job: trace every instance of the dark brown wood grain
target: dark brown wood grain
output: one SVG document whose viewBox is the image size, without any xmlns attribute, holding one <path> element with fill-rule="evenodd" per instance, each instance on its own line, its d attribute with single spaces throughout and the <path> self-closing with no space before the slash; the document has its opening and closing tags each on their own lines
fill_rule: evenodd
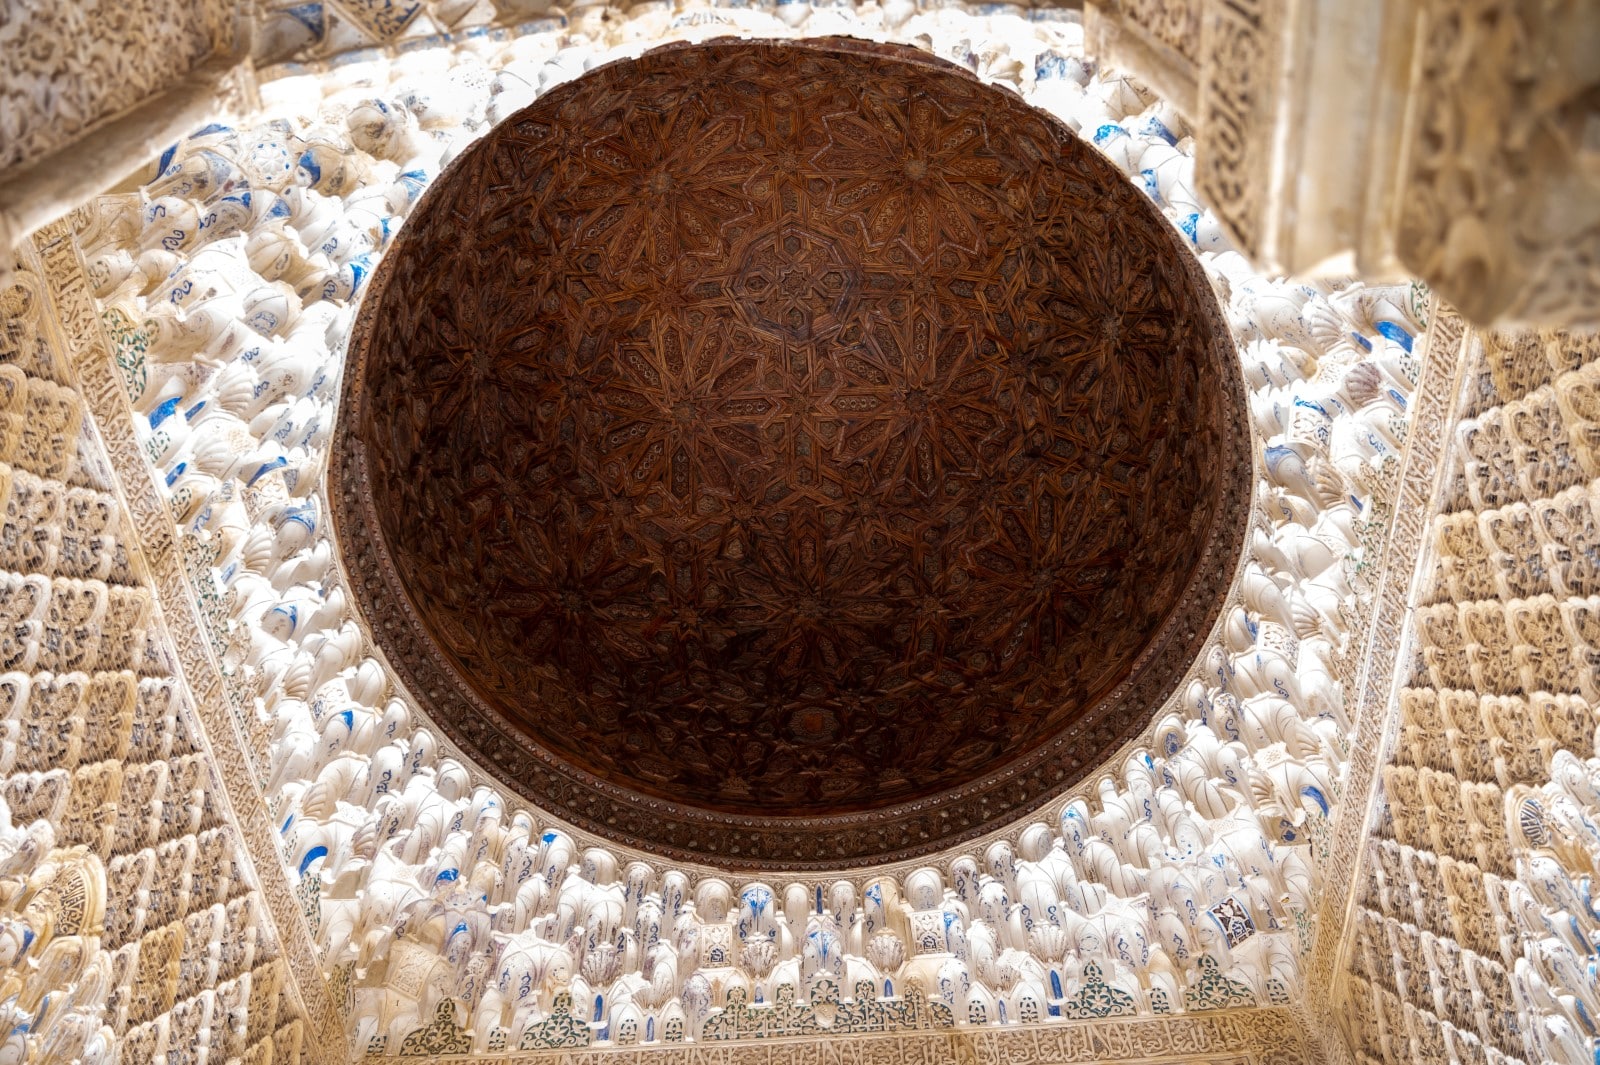
<svg viewBox="0 0 1600 1065">
<path fill-rule="evenodd" d="M 1226 590 L 1245 522 L 1250 470 L 1234 355 L 1202 274 L 1151 204 L 1093 150 L 1017 97 L 909 49 L 835 40 L 799 43 L 732 41 L 674 47 L 599 69 L 550 93 L 467 150 L 425 197 L 381 266 L 351 344 L 331 496 L 355 595 L 392 664 L 441 726 L 534 801 L 583 827 L 666 853 L 762 867 L 854 862 L 925 850 L 972 834 L 1066 786 L 1142 724 L 1190 664 Z"/>
</svg>

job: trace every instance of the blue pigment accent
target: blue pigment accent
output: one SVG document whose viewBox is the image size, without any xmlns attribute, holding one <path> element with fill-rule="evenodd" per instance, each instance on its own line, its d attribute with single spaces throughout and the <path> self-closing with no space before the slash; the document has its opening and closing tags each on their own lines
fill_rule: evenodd
<svg viewBox="0 0 1600 1065">
<path fill-rule="evenodd" d="M 1320 789 L 1315 786 L 1309 785 L 1300 789 L 1300 795 L 1311 798 L 1318 806 L 1324 816 L 1329 815 L 1330 804 Z"/>
<path fill-rule="evenodd" d="M 1172 146 L 1176 146 L 1178 139 L 1168 127 L 1157 118 L 1151 116 L 1145 124 L 1143 130 L 1145 134 L 1158 136 Z"/>
<path fill-rule="evenodd" d="M 1154 169 L 1146 168 L 1139 171 L 1144 191 L 1153 201 L 1159 205 L 1164 203 L 1155 174 Z"/>
<path fill-rule="evenodd" d="M 285 13 L 303 25 L 309 30 L 320 40 L 325 31 L 324 8 L 322 3 L 308 3 L 286 9 Z"/>
<path fill-rule="evenodd" d="M 288 462 L 286 457 L 281 456 L 276 459 L 262 465 L 253 474 L 246 483 L 246 487 L 252 486 L 260 479 L 269 473 L 287 466 Z"/>
<path fill-rule="evenodd" d="M 1037 81 L 1063 78 L 1067 76 L 1067 61 L 1065 57 L 1055 52 L 1043 52 L 1036 58 L 1035 69 L 1035 77 Z"/>
<path fill-rule="evenodd" d="M 1394 323 L 1386 322 L 1380 322 L 1375 326 L 1378 333 L 1393 342 L 1397 343 L 1408 353 L 1412 351 L 1414 339 L 1411 333 Z"/>
<path fill-rule="evenodd" d="M 149 423 L 151 428 L 156 428 L 171 415 L 176 411 L 181 401 L 181 397 L 174 397 L 159 404 L 149 415 Z"/>
<path fill-rule="evenodd" d="M 352 273 L 352 283 L 351 294 L 352 298 L 359 291 L 363 282 L 370 271 L 370 257 L 363 255 L 351 260 L 348 264 Z"/>
</svg>

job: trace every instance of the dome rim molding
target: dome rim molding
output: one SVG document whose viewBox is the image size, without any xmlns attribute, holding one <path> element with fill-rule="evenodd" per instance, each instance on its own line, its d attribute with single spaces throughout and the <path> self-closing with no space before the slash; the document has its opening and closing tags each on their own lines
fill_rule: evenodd
<svg viewBox="0 0 1600 1065">
<path fill-rule="evenodd" d="M 1126 678 L 1040 747 L 965 783 L 922 797 L 861 811 L 790 816 L 755 816 L 680 804 L 617 785 L 543 748 L 477 693 L 438 651 L 391 556 L 373 505 L 365 449 L 353 431 L 364 395 L 351 384 L 364 378 L 377 302 L 429 208 L 480 140 L 450 161 L 423 193 L 370 279 L 348 337 L 328 467 L 320 489 L 332 520 L 334 561 L 346 578 L 356 622 L 411 703 L 482 781 L 505 787 L 544 818 L 646 859 L 685 863 L 722 873 L 819 875 L 898 866 L 951 853 L 975 841 L 1012 833 L 1091 784 L 1097 773 L 1125 758 L 1194 676 L 1238 592 L 1258 509 L 1259 451 L 1234 338 L 1202 264 L 1157 208 L 1144 202 L 1194 293 L 1208 352 L 1222 363 L 1209 383 L 1225 387 L 1225 469 L 1203 550 L 1166 619 L 1138 653 Z M 805 38 L 722 38 L 666 44 L 640 54 L 731 45 L 756 45 L 864 52 L 881 44 L 864 38 L 825 36 Z M 899 57 L 1003 91 L 965 68 L 901 45 Z M 785 844 L 817 843 L 827 837 L 840 843 L 834 853 L 780 853 Z M 1068 765 L 1079 737 L 1111 730 L 1076 766 Z M 962 809 L 974 814 L 960 827 L 929 831 L 923 825 Z M 1117 730 L 1109 720 L 1118 709 L 1142 705 L 1131 725 Z M 1053 113 L 1022 101 L 1032 112 L 1081 142 Z M 1003 801 L 986 815 L 990 796 L 1023 788 L 1024 798 Z M 582 76 L 637 61 L 632 55 L 595 67 Z M 890 837 L 917 842 L 885 846 L 868 841 Z M 529 782 L 538 774 L 557 785 L 554 790 Z M 1130 180 L 1107 163 L 1116 180 Z"/>
</svg>

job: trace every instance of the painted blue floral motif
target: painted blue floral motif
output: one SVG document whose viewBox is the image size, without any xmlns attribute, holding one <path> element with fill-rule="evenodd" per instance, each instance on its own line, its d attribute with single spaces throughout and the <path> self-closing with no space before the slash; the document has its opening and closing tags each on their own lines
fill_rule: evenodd
<svg viewBox="0 0 1600 1065">
<path fill-rule="evenodd" d="M 589 1045 L 591 1038 L 591 1029 L 572 1014 L 572 996 L 565 991 L 555 995 L 550 1016 L 524 1031 L 518 1045 L 520 1049 L 559 1049 L 583 1047 Z"/>
<path fill-rule="evenodd" d="M 1257 1005 L 1255 996 L 1249 987 L 1224 975 L 1217 960 L 1209 955 L 1203 955 L 1199 958 L 1200 978 L 1189 985 L 1184 996 L 1186 1009 L 1190 1011 L 1202 1011 Z"/>
<path fill-rule="evenodd" d="M 1208 912 L 1224 934 L 1230 948 L 1235 947 L 1255 933 L 1256 929 L 1254 921 L 1249 911 L 1236 896 L 1230 895 L 1212 907 Z"/>
<path fill-rule="evenodd" d="M 1098 964 L 1091 962 L 1084 967 L 1084 980 L 1078 991 L 1062 1005 L 1062 1015 L 1072 1019 L 1095 1019 L 1131 1015 L 1136 1012 L 1135 1002 L 1130 994 L 1104 981 Z"/>
<path fill-rule="evenodd" d="M 917 987 L 910 987 L 901 998 L 889 1002 L 879 998 L 873 981 L 858 981 L 853 999 L 840 1001 L 838 985 L 826 977 L 814 983 L 809 1004 L 796 1003 L 793 985 L 781 985 L 776 992 L 776 1001 L 770 1005 L 748 1006 L 744 988 L 730 989 L 727 1006 L 706 1021 L 703 1037 L 706 1042 L 756 1038 L 773 1038 L 813 1034 L 825 1028 L 835 1033 L 879 1033 L 946 1028 L 954 1026 L 954 1015 L 946 1003 L 930 1001 Z"/>
<path fill-rule="evenodd" d="M 410 1032 L 402 1042 L 399 1052 L 400 1057 L 428 1057 L 443 1054 L 468 1053 L 471 1048 L 471 1036 L 455 1022 L 455 1006 L 452 1000 L 446 999 L 439 1003 L 433 1021 L 425 1027 Z"/>
<path fill-rule="evenodd" d="M 333 0 L 328 5 L 340 16 L 354 24 L 373 41 L 382 42 L 394 38 L 407 28 L 422 11 L 421 0 Z"/>
</svg>

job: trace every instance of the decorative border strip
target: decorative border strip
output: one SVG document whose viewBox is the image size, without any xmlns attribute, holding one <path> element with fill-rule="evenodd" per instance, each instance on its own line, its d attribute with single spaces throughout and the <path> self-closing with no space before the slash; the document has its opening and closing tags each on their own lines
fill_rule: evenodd
<svg viewBox="0 0 1600 1065">
<path fill-rule="evenodd" d="M 1216 1065 L 1307 1065 L 1310 1060 L 1299 1023 L 1288 1008 L 1274 1007 L 1162 1018 L 1059 1023 L 1028 1027 L 958 1029 L 954 1031 L 755 1041 L 732 1044 L 703 1043 L 633 1048 L 556 1050 L 430 1057 L 432 1065 L 782 1065 L 974 1065 L 1003 1062 L 1009 1065 L 1131 1065 L 1164 1062 Z"/>
<path fill-rule="evenodd" d="M 1435 295 L 1430 303 L 1420 376 L 1410 409 L 1411 418 L 1381 571 L 1373 585 L 1376 595 L 1352 704 L 1356 720 L 1342 786 L 1342 801 L 1327 857 L 1322 864 L 1316 941 L 1307 964 L 1304 1002 L 1309 1026 L 1325 1059 L 1341 1062 L 1351 1061 L 1334 1004 L 1353 925 L 1350 914 L 1357 900 L 1361 853 L 1376 807 L 1378 768 L 1393 738 L 1404 663 L 1411 653 L 1413 608 L 1426 572 L 1424 535 L 1445 490 L 1449 467 L 1443 449 L 1458 415 L 1465 322 Z"/>
<path fill-rule="evenodd" d="M 115 490 L 133 522 L 132 551 L 137 551 L 156 594 L 155 613 L 177 652 L 174 677 L 202 725 L 202 744 L 223 782 L 222 804 L 247 853 L 244 858 L 267 906 L 267 921 L 293 977 L 293 990 L 308 1025 L 307 1058 L 322 1065 L 350 1060 L 349 1043 L 321 970 L 319 951 L 307 925 L 300 904 L 277 859 L 277 839 L 246 752 L 246 742 L 227 702 L 221 668 L 205 635 L 207 630 L 197 611 L 197 599 L 185 573 L 171 514 L 156 487 L 136 435 L 133 413 L 100 322 L 74 235 L 73 216 L 41 228 L 32 240 L 72 361 L 71 369 L 116 476 Z"/>
</svg>

